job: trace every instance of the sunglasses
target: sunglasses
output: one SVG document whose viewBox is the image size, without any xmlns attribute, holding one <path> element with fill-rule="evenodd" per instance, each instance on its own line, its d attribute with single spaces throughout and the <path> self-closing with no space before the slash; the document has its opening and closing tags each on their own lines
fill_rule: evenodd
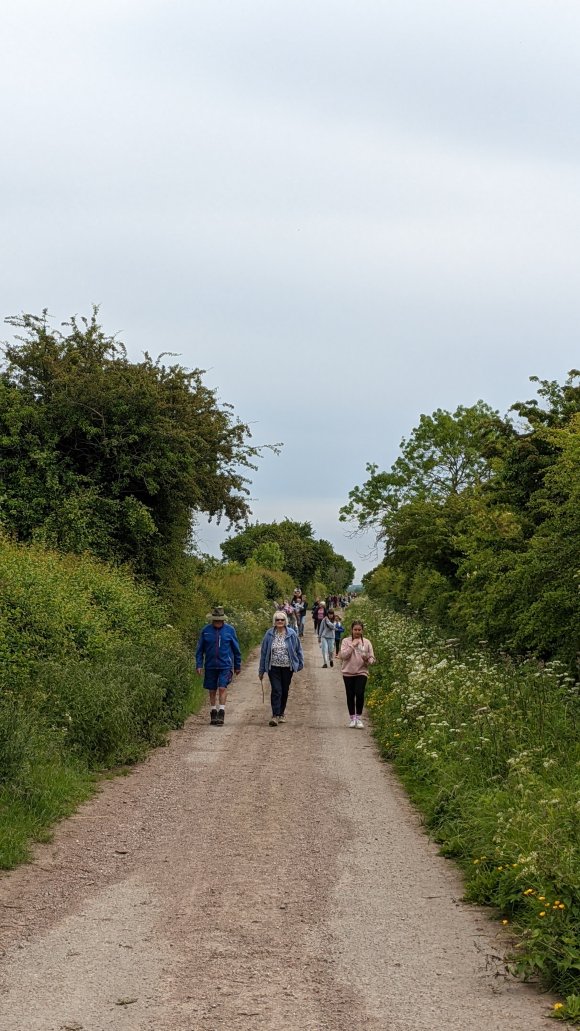
<svg viewBox="0 0 580 1031">
<path fill-rule="evenodd" d="M 279 622 L 285 623 L 286 621 L 283 619 L 276 619 L 275 621 L 276 623 Z"/>
</svg>

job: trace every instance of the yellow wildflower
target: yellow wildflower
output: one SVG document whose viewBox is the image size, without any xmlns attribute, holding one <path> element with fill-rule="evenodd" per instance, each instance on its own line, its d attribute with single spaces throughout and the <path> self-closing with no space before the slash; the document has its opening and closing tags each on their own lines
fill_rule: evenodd
<svg viewBox="0 0 580 1031">
<path fill-rule="evenodd" d="M 554 1010 L 559 1010 L 563 1008 L 564 1004 L 560 1002 L 556 1003 L 555 1003 L 553 1007 Z"/>
<path fill-rule="evenodd" d="M 504 926 L 509 924 L 509 920 L 508 919 L 504 919 L 503 918 L 502 923 Z"/>
<path fill-rule="evenodd" d="M 545 917 L 546 914 L 545 911 L 541 911 L 539 914 L 540 917 Z"/>
<path fill-rule="evenodd" d="M 559 902 L 558 907 L 560 910 L 564 910 L 566 908 L 564 904 Z"/>
</svg>

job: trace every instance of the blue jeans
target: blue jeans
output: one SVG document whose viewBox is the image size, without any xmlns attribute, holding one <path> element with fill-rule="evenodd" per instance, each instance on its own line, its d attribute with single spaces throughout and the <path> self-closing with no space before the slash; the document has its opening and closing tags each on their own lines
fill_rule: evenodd
<svg viewBox="0 0 580 1031">
<path fill-rule="evenodd" d="M 321 644 L 323 661 L 326 665 L 333 661 L 334 651 L 334 638 L 321 637 Z"/>
<path fill-rule="evenodd" d="M 293 671 L 290 667 L 278 666 L 272 666 L 268 672 L 268 676 L 271 684 L 271 703 L 273 716 L 279 717 L 284 714 L 287 702 L 291 680 L 293 675 Z"/>
</svg>

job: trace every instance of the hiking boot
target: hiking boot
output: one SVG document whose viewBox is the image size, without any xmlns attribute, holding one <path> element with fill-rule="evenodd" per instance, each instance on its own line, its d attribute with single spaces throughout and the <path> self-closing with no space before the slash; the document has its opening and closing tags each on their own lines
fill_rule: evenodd
<svg viewBox="0 0 580 1031">
<path fill-rule="evenodd" d="M 279 720 L 280 719 L 276 716 L 272 716 L 269 722 L 269 726 L 274 727 L 278 726 Z"/>
<path fill-rule="evenodd" d="M 322 667 L 323 668 L 328 668 L 326 663 L 324 663 Z"/>
<path fill-rule="evenodd" d="M 216 724 L 219 725 L 224 725 L 225 717 L 225 710 L 220 708 L 217 712 Z"/>
<path fill-rule="evenodd" d="M 278 718 L 278 723 L 284 723 L 286 722 L 286 718 L 284 714 L 281 714 Z"/>
<path fill-rule="evenodd" d="M 212 725 L 216 725 L 218 721 L 217 720 L 217 710 L 212 708 L 210 712 L 210 724 Z"/>
</svg>

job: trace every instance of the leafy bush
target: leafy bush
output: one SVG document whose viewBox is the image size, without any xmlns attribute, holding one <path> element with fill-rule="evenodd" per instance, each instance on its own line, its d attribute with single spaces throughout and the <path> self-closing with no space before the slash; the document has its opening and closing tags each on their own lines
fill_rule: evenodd
<svg viewBox="0 0 580 1031">
<path fill-rule="evenodd" d="M 0 538 L 0 865 L 9 865 L 25 856 L 27 836 L 38 837 L 49 823 L 65 813 L 89 790 L 92 771 L 137 760 L 149 746 L 161 743 L 170 728 L 178 725 L 191 710 L 200 687 L 196 684 L 191 657 L 178 632 L 167 624 L 167 612 L 149 587 L 137 583 L 127 570 L 111 568 L 87 556 L 63 556 L 36 546 L 25 547 Z"/>
</svg>

